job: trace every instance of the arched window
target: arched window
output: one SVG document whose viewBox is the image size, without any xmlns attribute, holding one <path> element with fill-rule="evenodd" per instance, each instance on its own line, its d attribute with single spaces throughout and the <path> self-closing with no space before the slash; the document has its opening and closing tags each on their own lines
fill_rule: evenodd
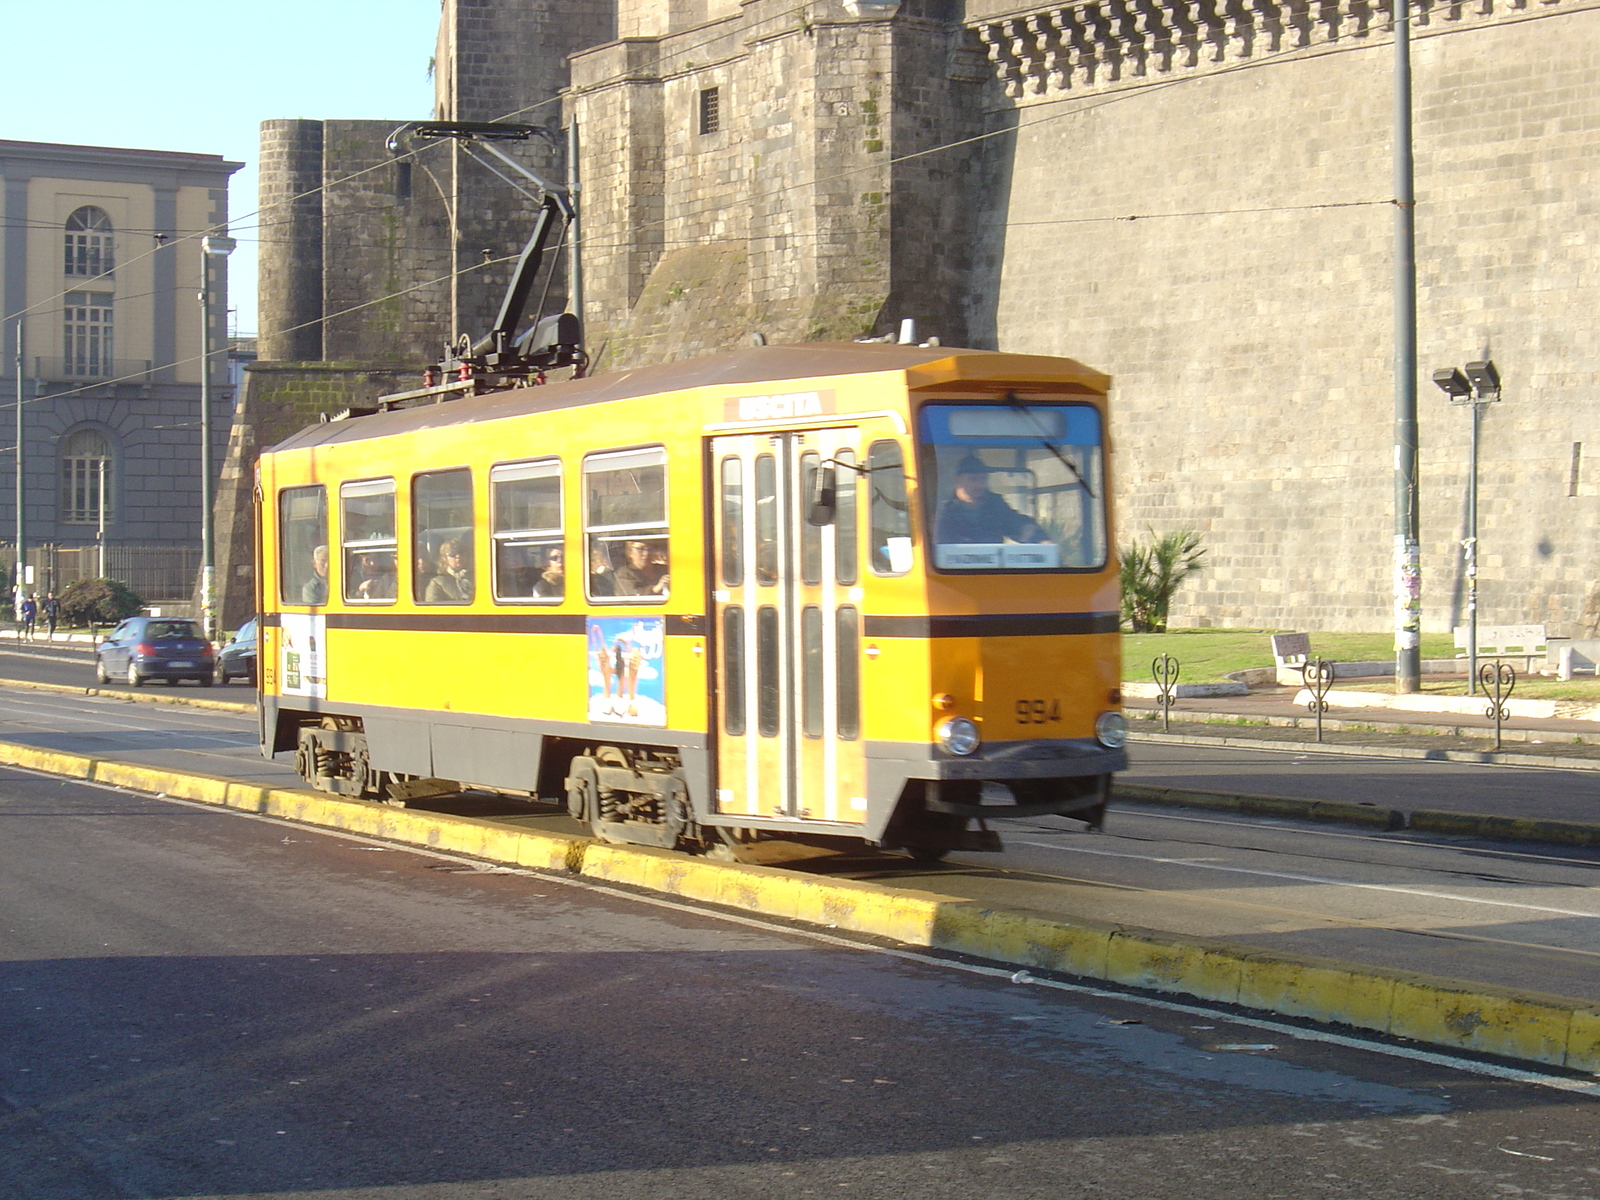
<svg viewBox="0 0 1600 1200">
<path fill-rule="evenodd" d="M 63 523 L 97 525 L 101 520 L 103 502 L 105 519 L 109 522 L 113 489 L 111 445 L 100 431 L 90 428 L 81 428 L 65 436 L 60 443 L 61 476 L 62 480 L 61 519 Z"/>
<path fill-rule="evenodd" d="M 96 277 L 111 274 L 114 268 L 113 231 L 110 219 L 104 211 L 94 206 L 84 206 L 74 211 L 68 218 L 65 225 L 65 275 L 70 276 Z"/>
</svg>

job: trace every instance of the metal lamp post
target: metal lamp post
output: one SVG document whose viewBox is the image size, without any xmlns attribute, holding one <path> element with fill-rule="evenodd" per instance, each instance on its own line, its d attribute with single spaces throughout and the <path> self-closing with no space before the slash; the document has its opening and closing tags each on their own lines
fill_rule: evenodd
<svg viewBox="0 0 1600 1200">
<path fill-rule="evenodd" d="M 1478 608 L 1477 604 L 1478 558 L 1478 496 L 1480 425 L 1483 404 L 1500 401 L 1500 377 L 1492 360 L 1469 362 L 1463 370 L 1453 367 L 1436 370 L 1433 376 L 1434 383 L 1449 396 L 1451 405 L 1469 407 L 1470 413 L 1469 473 L 1467 487 L 1467 533 L 1461 544 L 1465 552 L 1468 587 L 1467 611 L 1468 637 L 1469 694 L 1477 694 Z"/>
<path fill-rule="evenodd" d="M 210 273 L 213 260 L 225 260 L 237 245 L 234 238 L 214 235 L 201 238 L 202 272 L 199 299 L 201 319 L 201 343 L 200 440 L 202 519 L 201 606 L 202 623 L 206 638 L 215 638 L 217 632 L 215 606 L 215 540 L 213 519 L 214 491 L 212 472 L 211 386 L 212 368 L 212 322 L 210 296 Z"/>
<path fill-rule="evenodd" d="M 15 364 L 16 375 L 15 414 L 15 526 L 16 558 L 15 577 L 12 597 L 15 616 L 20 619 L 22 601 L 25 593 L 26 579 L 25 479 L 24 406 L 24 328 L 22 319 L 18 318 L 15 324 L 16 347 Z"/>
</svg>

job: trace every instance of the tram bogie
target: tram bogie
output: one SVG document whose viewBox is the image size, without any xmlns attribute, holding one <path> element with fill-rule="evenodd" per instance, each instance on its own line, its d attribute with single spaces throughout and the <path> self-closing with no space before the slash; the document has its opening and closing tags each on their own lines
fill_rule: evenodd
<svg viewBox="0 0 1600 1200">
<path fill-rule="evenodd" d="M 323 423 L 263 454 L 258 492 L 263 752 L 290 751 L 314 788 L 394 804 L 466 786 L 560 803 L 598 839 L 748 857 L 759 842 L 888 846 L 930 859 L 952 850 L 998 849 L 991 818 L 1056 813 L 1100 823 L 1115 772 L 1125 765 L 1104 377 L 1070 360 L 935 348 L 852 346 L 767 347 L 612 376 L 515 389 Z"/>
</svg>

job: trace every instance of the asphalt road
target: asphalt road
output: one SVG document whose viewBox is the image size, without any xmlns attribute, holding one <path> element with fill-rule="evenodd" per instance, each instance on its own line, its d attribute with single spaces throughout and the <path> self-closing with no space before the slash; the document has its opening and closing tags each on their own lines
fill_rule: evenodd
<svg viewBox="0 0 1600 1200">
<path fill-rule="evenodd" d="M 1600 1195 L 1600 1107 L 1584 1096 L 1361 1048 L 1303 1040 L 1206 1011 L 1052 989 L 670 905 L 254 818 L 0 768 L 0 1022 L 0 1194 L 11 1200 L 209 1197 L 339 1200 L 749 1197 L 1239 1197 L 1575 1197 Z"/>
<path fill-rule="evenodd" d="M 1317 955 L 1514 987 L 1528 987 L 1600 1002 L 1600 852 L 1485 844 L 1123 805 L 1112 812 L 1105 834 L 1087 834 L 1077 822 L 1056 818 L 997 823 L 1007 847 L 1003 855 L 960 855 L 932 868 L 879 852 L 794 863 L 796 869 L 938 892 L 994 905 L 1238 941 L 1266 949 Z M 288 762 L 258 758 L 253 719 L 244 715 L 0 687 L 0 739 L 260 782 L 300 786 Z M 481 794 L 432 800 L 420 807 L 511 822 L 566 836 L 586 832 L 559 809 Z M 1440 764 L 1458 773 L 1458 791 L 1482 776 L 1549 774 Z"/>
</svg>

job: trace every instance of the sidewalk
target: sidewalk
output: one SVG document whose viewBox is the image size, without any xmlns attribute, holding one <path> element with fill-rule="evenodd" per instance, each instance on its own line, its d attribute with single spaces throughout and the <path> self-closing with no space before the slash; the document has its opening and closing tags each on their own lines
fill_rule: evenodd
<svg viewBox="0 0 1600 1200">
<path fill-rule="evenodd" d="M 1511 717 L 1502 722 L 1502 753 L 1494 753 L 1494 723 L 1487 716 L 1398 710 L 1385 707 L 1340 707 L 1323 714 L 1324 750 L 1336 752 L 1356 748 L 1370 754 L 1412 757 L 1425 750 L 1427 757 L 1561 767 L 1565 769 L 1600 769 L 1600 721 L 1561 717 Z M 1249 695 L 1175 700 L 1171 707 L 1172 736 L 1233 741 L 1252 739 L 1288 749 L 1316 748 L 1316 718 L 1305 705 L 1295 703 L 1298 687 L 1266 687 L 1252 690 Z M 1149 699 L 1130 699 L 1125 705 L 1135 737 L 1159 736 L 1162 715 L 1159 706 Z"/>
<path fill-rule="evenodd" d="M 24 639 L 19 628 L 0 628 L 0 643 L 8 642 L 26 645 L 66 645 L 93 646 L 99 639 L 95 636 L 85 632 L 76 632 L 58 631 L 53 639 L 46 634 L 41 626 L 32 639 Z M 104 630 L 100 636 L 104 637 Z"/>
</svg>

